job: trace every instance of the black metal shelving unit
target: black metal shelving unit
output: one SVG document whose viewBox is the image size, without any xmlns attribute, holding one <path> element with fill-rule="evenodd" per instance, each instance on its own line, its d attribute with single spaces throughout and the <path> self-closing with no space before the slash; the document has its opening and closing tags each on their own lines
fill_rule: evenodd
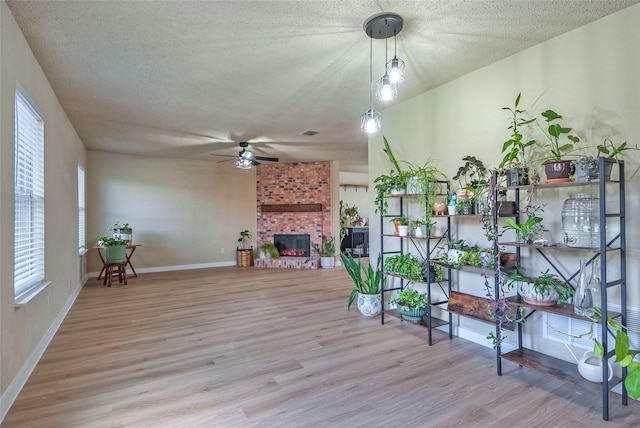
<svg viewBox="0 0 640 428">
<path fill-rule="evenodd" d="M 517 264 L 520 265 L 521 258 L 520 249 L 525 248 L 533 249 L 532 253 L 544 258 L 548 265 L 556 271 L 559 276 L 569 283 L 579 275 L 578 271 L 569 276 L 563 275 L 558 266 L 545 254 L 551 251 L 569 254 L 589 254 L 587 265 L 600 258 L 601 300 L 602 320 L 608 317 L 617 318 L 626 326 L 627 301 L 626 296 L 626 254 L 624 162 L 599 157 L 599 177 L 597 181 L 527 185 L 505 187 L 497 185 L 497 176 L 495 171 L 492 178 L 495 202 L 499 191 L 514 191 L 517 205 L 519 204 L 521 190 L 531 190 L 539 193 L 545 190 L 572 187 L 578 188 L 597 185 L 599 201 L 599 248 L 578 248 L 561 245 L 547 246 L 522 244 L 515 242 L 499 242 L 497 236 L 494 242 L 494 250 L 497 254 L 499 247 L 515 247 Z M 518 349 L 503 354 L 500 346 L 496 346 L 497 374 L 502 375 L 502 360 L 508 360 L 525 367 L 550 373 L 560 379 L 573 382 L 587 389 L 601 389 L 602 397 L 602 412 L 604 421 L 609 419 L 609 385 L 607 364 L 603 364 L 602 372 L 603 383 L 599 386 L 584 379 L 577 373 L 575 365 L 524 347 L 522 338 L 524 325 L 518 322 Z M 508 299 L 511 304 L 524 307 L 528 312 L 524 318 L 528 317 L 536 310 L 588 321 L 588 319 L 574 314 L 573 305 L 567 304 L 545 307 L 526 304 L 516 297 Z M 620 287 L 620 313 L 608 311 L 607 290 L 613 287 Z M 613 263 L 608 255 L 613 252 L 619 252 L 620 278 L 612 280 L 608 277 L 609 263 Z M 607 211 L 607 186 L 617 186 L 618 208 L 617 212 Z M 614 337 L 614 333 L 603 323 L 600 340 L 606 352 L 605 358 L 611 358 L 616 351 L 608 349 L 609 336 Z M 619 219 L 619 234 L 607 242 L 606 225 L 607 219 Z M 603 177 L 606 164 L 618 165 L 618 180 L 607 180 Z M 498 228 L 497 203 L 493 203 L 493 227 Z M 500 297 L 500 278 L 495 274 L 495 297 Z M 622 384 L 622 404 L 627 405 L 627 391 Z M 622 372 L 622 382 L 627 374 L 627 369 L 623 367 Z M 520 221 L 520 216 L 516 213 L 516 221 Z M 495 334 L 499 334 L 497 324 Z"/>
<path fill-rule="evenodd" d="M 447 225 L 445 233 L 441 236 L 431 236 L 428 227 L 426 236 L 418 237 L 412 235 L 401 236 L 390 233 L 385 233 L 385 225 L 391 218 L 407 215 L 409 208 L 406 204 L 411 200 L 416 201 L 424 195 L 418 194 L 403 194 L 386 196 L 387 202 L 394 205 L 393 214 L 380 214 L 380 248 L 383 266 L 386 257 L 394 255 L 401 255 L 407 252 L 414 252 L 423 260 L 427 261 L 439 242 L 444 239 L 448 239 L 450 228 L 450 220 L 447 215 Z M 430 346 L 432 341 L 432 328 L 447 323 L 443 321 L 431 319 L 431 282 L 423 281 L 427 286 L 427 308 L 426 321 L 418 323 L 428 327 L 428 339 Z M 381 323 L 385 323 L 384 295 L 389 292 L 402 290 L 412 281 L 391 273 L 384 273 L 384 277 L 400 278 L 400 286 L 385 288 L 382 283 L 382 301 Z M 448 194 L 450 190 L 450 184 L 446 181 L 438 181 L 438 183 L 445 192 L 441 195 Z M 391 238 L 395 241 L 393 249 L 386 249 L 385 238 Z M 379 208 L 381 213 L 384 204 L 383 200 Z M 425 210 L 432 209 L 426 203 Z M 436 241 L 436 245 L 431 245 L 432 240 Z"/>
</svg>

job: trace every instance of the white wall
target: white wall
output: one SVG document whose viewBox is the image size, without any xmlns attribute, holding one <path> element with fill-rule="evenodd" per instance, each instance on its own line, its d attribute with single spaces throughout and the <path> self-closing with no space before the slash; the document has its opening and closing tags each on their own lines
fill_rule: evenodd
<svg viewBox="0 0 640 428">
<path fill-rule="evenodd" d="M 87 185 L 88 226 L 87 238 L 94 245 L 99 234 L 107 234 L 110 226 L 115 222 L 127 222 L 133 229 L 133 242 L 141 245 L 131 258 L 138 273 L 178 267 L 183 268 L 226 265 L 235 263 L 237 239 L 241 230 L 248 229 L 256 237 L 256 203 L 255 170 L 239 170 L 232 162 L 218 163 L 214 161 L 203 161 L 144 157 L 111 153 L 88 151 Z M 88 270 L 96 273 L 101 267 L 96 254 L 94 250 L 90 253 Z"/>
<path fill-rule="evenodd" d="M 608 136 L 619 142 L 640 143 L 640 51 L 637 46 L 640 35 L 640 5 L 636 5 L 488 66 L 412 99 L 383 111 L 383 131 L 369 140 L 369 186 L 377 176 L 388 172 L 390 166 L 382 149 L 382 134 L 387 137 L 398 159 L 430 159 L 451 178 L 465 155 L 475 155 L 492 167 L 499 163 L 502 143 L 509 138 L 508 113 L 500 108 L 512 105 L 517 93 L 522 92 L 521 107 L 537 113 L 550 108 L 561 114 L 588 146 L 594 146 Z M 640 308 L 639 267 L 636 262 L 640 253 L 640 219 L 636 216 L 627 216 L 628 295 L 630 305 Z M 559 230 L 560 209 L 567 191 L 546 191 L 538 201 L 548 203 L 545 224 L 554 232 Z M 640 203 L 640 176 L 627 181 L 626 213 L 636 212 Z M 461 224 L 463 238 L 480 243 L 484 238 L 475 224 Z M 492 329 L 489 325 L 460 320 L 463 324 L 483 337 Z M 640 152 L 630 152 L 626 160 L 628 170 L 635 170 L 640 160 Z M 568 271 L 577 269 L 577 259 L 554 256 Z M 379 217 L 373 215 L 373 192 L 369 192 L 369 213 L 373 230 L 378 230 Z M 466 285 L 466 291 L 481 295 L 481 279 L 477 278 Z M 526 340 L 533 340 L 540 332 L 539 321 L 535 318 L 525 330 L 536 332 Z M 371 234 L 371 254 L 379 252 L 379 236 Z M 547 349 L 550 344 L 537 338 L 534 347 Z M 567 351 L 556 349 L 551 352 L 569 360 Z M 532 274 L 545 265 L 536 262 Z M 517 336 L 511 333 L 511 341 Z"/>
<path fill-rule="evenodd" d="M 0 2 L 0 256 L 0 394 L 0 419 L 3 417 L 13 399 L 81 288 L 81 258 L 78 251 L 78 228 L 77 169 L 78 163 L 85 164 L 85 149 L 58 101 L 45 75 L 36 61 L 5 2 Z M 21 84 L 44 116 L 45 161 L 45 279 L 53 283 L 23 307 L 14 308 L 13 274 L 14 186 L 15 94 L 17 80 Z"/>
</svg>

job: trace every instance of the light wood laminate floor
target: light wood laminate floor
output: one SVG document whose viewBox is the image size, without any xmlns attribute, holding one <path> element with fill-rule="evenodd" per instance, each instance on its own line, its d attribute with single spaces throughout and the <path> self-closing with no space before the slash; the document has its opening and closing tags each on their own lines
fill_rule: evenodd
<svg viewBox="0 0 640 428">
<path fill-rule="evenodd" d="M 611 393 L 610 423 L 601 420 L 601 396 L 505 361 L 501 378 L 496 375 L 495 355 L 492 349 L 436 332 L 434 347 L 426 344 L 426 329 L 392 318 L 383 326 L 378 318 L 363 318 L 354 307 L 347 313 L 346 303 L 352 284 L 342 267 L 310 271 L 232 267 L 139 275 L 126 286 L 103 287 L 95 278 L 90 279 L 5 419 L 2 428 L 19 427 L 360 427 L 408 426 L 419 427 L 566 427 L 639 426 L 640 404 L 634 401 L 623 407 L 618 395 Z"/>
</svg>

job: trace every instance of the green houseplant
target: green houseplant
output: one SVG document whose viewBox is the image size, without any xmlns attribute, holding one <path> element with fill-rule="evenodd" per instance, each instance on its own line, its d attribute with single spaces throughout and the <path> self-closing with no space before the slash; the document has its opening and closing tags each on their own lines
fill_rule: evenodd
<svg viewBox="0 0 640 428">
<path fill-rule="evenodd" d="M 259 253 L 261 258 L 267 258 L 276 259 L 280 257 L 279 251 L 276 246 L 272 243 L 263 243 L 259 248 Z"/>
<path fill-rule="evenodd" d="M 410 287 L 406 287 L 398 292 L 395 298 L 389 299 L 388 304 L 397 304 L 397 309 L 402 318 L 414 322 L 420 322 L 426 313 L 427 307 L 426 293 L 420 293 L 416 290 Z"/>
<path fill-rule="evenodd" d="M 320 256 L 320 262 L 322 268 L 330 268 L 334 267 L 335 246 L 335 237 L 332 236 L 328 238 L 323 234 L 320 244 L 316 243 L 311 244 L 312 249 Z"/>
<path fill-rule="evenodd" d="M 511 132 L 510 138 L 503 143 L 502 150 L 503 158 L 499 165 L 499 169 L 506 169 L 507 182 L 507 186 L 524 185 L 528 184 L 528 176 L 527 153 L 526 149 L 535 144 L 536 140 L 532 139 L 525 142 L 520 127 L 530 124 L 535 121 L 535 118 L 527 119 L 522 117 L 526 112 L 526 110 L 519 109 L 519 105 L 521 97 L 521 92 L 516 97 L 513 107 L 503 107 L 502 109 L 511 112 L 510 123 L 508 128 Z"/>
<path fill-rule="evenodd" d="M 416 257 L 409 253 L 387 257 L 384 262 L 384 271 L 390 273 L 396 274 L 412 281 L 422 281 L 422 277 L 423 263 L 419 261 Z"/>
<path fill-rule="evenodd" d="M 237 267 L 247 267 L 253 265 L 253 249 L 250 245 L 252 240 L 250 230 L 242 230 L 239 234 L 237 241 L 242 246 L 238 246 L 236 251 Z"/>
<path fill-rule="evenodd" d="M 345 254 L 339 254 L 347 272 L 352 279 L 355 286 L 349 295 L 348 304 L 348 311 L 356 298 L 358 299 L 357 304 L 358 309 L 361 314 L 367 316 L 375 316 L 381 312 L 381 288 L 385 280 L 383 274 L 381 267 L 381 256 L 378 257 L 377 264 L 375 268 L 370 264 L 366 267 L 362 264 L 361 259 L 354 260 L 350 253 Z"/>
<path fill-rule="evenodd" d="M 555 274 L 551 273 L 547 270 L 534 278 L 527 277 L 520 272 L 520 270 L 516 269 L 505 274 L 505 284 L 508 288 L 512 288 L 517 285 L 517 289 L 518 293 L 525 302 L 536 305 L 545 306 L 552 306 L 559 302 L 565 302 L 571 299 L 573 295 L 573 288 L 559 277 Z"/>
<path fill-rule="evenodd" d="M 561 125 L 559 121 L 564 118 L 553 110 L 549 109 L 541 113 L 545 120 L 547 129 L 540 127 L 547 139 L 547 142 L 539 145 L 543 152 L 543 164 L 545 167 L 545 173 L 547 177 L 547 182 L 565 182 L 570 181 L 570 176 L 573 172 L 572 162 L 566 157 L 575 150 L 575 146 L 580 140 L 577 136 L 570 134 L 572 129 Z M 567 138 L 568 142 L 561 141 L 562 136 Z"/>
<path fill-rule="evenodd" d="M 104 247 L 105 261 L 107 263 L 117 263 L 122 262 L 126 260 L 126 248 L 128 244 L 128 241 L 121 238 L 120 236 L 110 237 L 100 235 L 98 239 L 98 245 Z"/>
<path fill-rule="evenodd" d="M 543 218 L 538 214 L 543 211 L 543 206 L 533 206 L 527 214 L 527 217 L 525 221 L 517 224 L 513 218 L 505 218 L 505 224 L 503 227 L 503 231 L 510 230 L 514 230 L 518 241 L 528 244 L 532 244 L 541 237 L 546 230 L 542 224 Z"/>
</svg>

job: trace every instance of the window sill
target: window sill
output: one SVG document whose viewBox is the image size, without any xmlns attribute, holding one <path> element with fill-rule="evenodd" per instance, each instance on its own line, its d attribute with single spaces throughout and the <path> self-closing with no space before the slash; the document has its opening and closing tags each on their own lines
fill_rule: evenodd
<svg viewBox="0 0 640 428">
<path fill-rule="evenodd" d="M 17 308 L 25 306 L 29 302 L 42 291 L 50 285 L 53 281 L 43 281 L 19 295 L 15 297 L 14 303 L 14 307 Z"/>
<path fill-rule="evenodd" d="M 82 256 L 89 252 L 89 250 L 85 248 L 80 248 L 79 251 L 79 256 Z"/>
</svg>

